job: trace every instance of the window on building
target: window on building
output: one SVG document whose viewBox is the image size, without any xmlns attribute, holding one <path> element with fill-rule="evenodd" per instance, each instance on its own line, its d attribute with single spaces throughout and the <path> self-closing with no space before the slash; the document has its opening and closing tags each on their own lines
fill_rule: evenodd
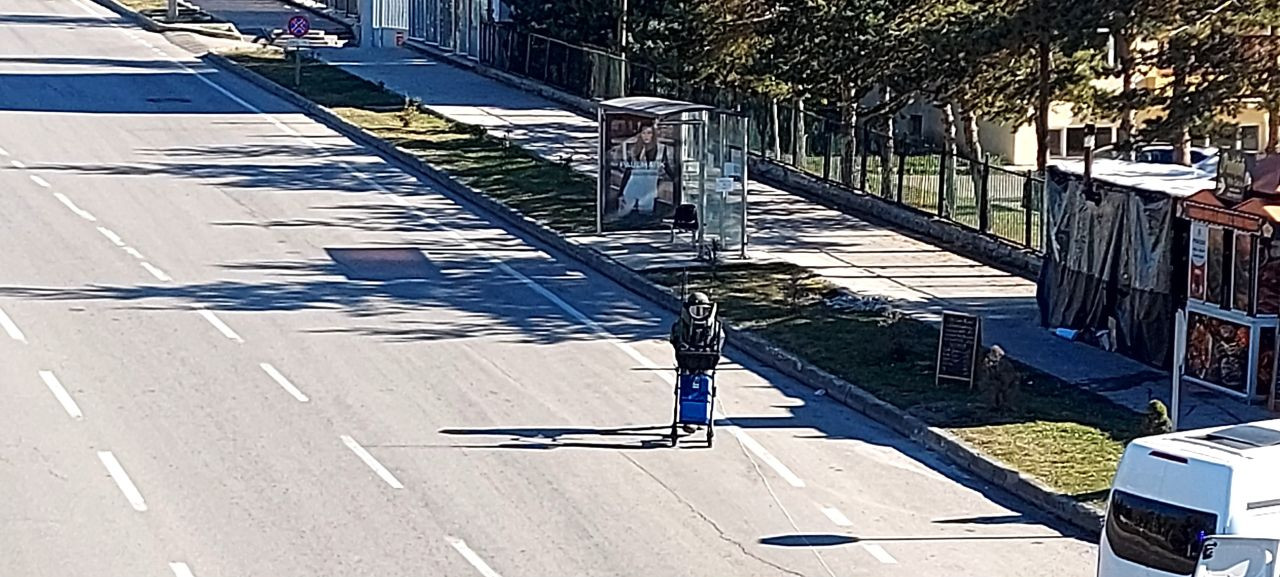
<svg viewBox="0 0 1280 577">
<path fill-rule="evenodd" d="M 1072 127 L 1067 129 L 1066 134 L 1066 157 L 1076 157 L 1083 156 L 1085 151 L 1085 129 L 1082 127 Z"/>
<path fill-rule="evenodd" d="M 909 124 L 910 136 L 917 138 L 922 138 L 924 131 L 924 119 L 922 114 L 911 114 L 909 118 Z"/>
<path fill-rule="evenodd" d="M 1259 125 L 1246 125 L 1240 127 L 1240 134 L 1241 148 L 1245 151 L 1256 152 L 1261 150 L 1261 134 Z"/>
<path fill-rule="evenodd" d="M 1085 151 L 1085 127 L 1081 126 L 1079 127 L 1071 127 L 1066 130 L 1066 157 L 1080 157 L 1084 155 Z M 1095 149 L 1104 146 L 1111 144 L 1114 140 L 1115 128 L 1110 126 L 1096 126 Z"/>
<path fill-rule="evenodd" d="M 1113 143 L 1115 139 L 1115 127 L 1098 127 L 1096 138 L 1096 147 L 1101 148 L 1099 147 L 1107 146 Z"/>
<path fill-rule="evenodd" d="M 1063 131 L 1060 129 L 1054 129 L 1050 131 L 1049 138 L 1049 152 L 1051 157 L 1063 157 L 1063 148 L 1062 144 L 1063 136 Z"/>
</svg>

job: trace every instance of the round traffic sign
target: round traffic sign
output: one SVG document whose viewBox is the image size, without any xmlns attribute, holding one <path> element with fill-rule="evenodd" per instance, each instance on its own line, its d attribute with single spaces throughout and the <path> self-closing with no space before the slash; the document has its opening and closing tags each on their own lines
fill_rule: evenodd
<svg viewBox="0 0 1280 577">
<path fill-rule="evenodd" d="M 288 33 L 297 38 L 301 38 L 307 35 L 310 30 L 310 23 L 307 17 L 303 15 L 294 15 L 289 20 L 287 24 L 287 29 Z"/>
</svg>

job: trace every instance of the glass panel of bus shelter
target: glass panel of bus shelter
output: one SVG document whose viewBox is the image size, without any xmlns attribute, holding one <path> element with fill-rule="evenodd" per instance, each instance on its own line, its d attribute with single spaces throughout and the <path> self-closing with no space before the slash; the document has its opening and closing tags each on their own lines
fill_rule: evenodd
<svg viewBox="0 0 1280 577">
<path fill-rule="evenodd" d="M 701 242 L 710 222 L 706 213 L 703 174 L 703 163 L 705 144 L 705 128 L 697 114 L 685 114 L 682 119 L 684 123 L 679 126 L 680 134 L 680 203 L 696 205 L 700 224 L 698 234 Z"/>
<path fill-rule="evenodd" d="M 714 112 L 707 115 L 706 136 L 702 154 L 704 169 L 704 196 L 699 203 L 700 213 L 703 217 L 706 242 L 717 239 L 722 251 L 739 250 L 744 240 L 743 229 L 743 186 L 741 164 L 744 160 L 741 141 L 745 134 L 745 127 L 737 116 Z"/>
<path fill-rule="evenodd" d="M 747 232 L 747 188 L 746 177 L 748 122 L 747 116 L 722 114 L 719 121 L 720 157 L 719 165 L 721 177 L 728 180 L 721 181 L 723 209 L 724 236 L 722 241 L 726 250 L 741 250 L 748 241 Z"/>
</svg>

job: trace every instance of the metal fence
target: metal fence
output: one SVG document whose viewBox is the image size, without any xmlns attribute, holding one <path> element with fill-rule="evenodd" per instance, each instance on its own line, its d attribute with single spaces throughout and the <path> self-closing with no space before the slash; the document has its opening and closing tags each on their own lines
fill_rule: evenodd
<svg viewBox="0 0 1280 577">
<path fill-rule="evenodd" d="M 913 210 L 942 218 L 978 232 L 1036 251 L 1041 249 L 1041 217 L 1043 180 L 1029 171 L 1020 171 L 950 153 L 941 147 L 917 140 L 895 137 L 864 127 L 854 131 L 844 131 L 838 121 L 783 105 L 777 105 L 777 123 L 767 105 L 748 109 L 753 119 L 749 152 L 824 181 L 875 196 Z"/>
<path fill-rule="evenodd" d="M 591 99 L 607 99 L 627 95 L 657 95 L 661 88 L 656 86 L 658 77 L 649 67 L 629 62 L 614 54 L 601 50 L 572 44 L 542 35 L 517 30 L 507 22 L 483 22 L 481 26 L 481 46 L 479 60 L 485 65 L 547 84 L 579 97 Z"/>
<path fill-rule="evenodd" d="M 939 147 L 862 128 L 854 131 L 842 130 L 841 123 L 832 117 L 757 98 L 740 98 L 734 92 L 684 86 L 666 79 L 647 66 L 624 60 L 615 54 L 521 31 L 505 23 L 482 22 L 480 61 L 488 66 L 556 87 L 566 92 L 587 99 L 606 99 L 626 95 L 650 95 L 699 101 L 741 110 L 750 120 L 749 148 L 752 154 L 847 188 L 852 195 L 861 191 L 913 210 L 943 218 L 970 229 L 1037 252 L 1041 251 L 1041 198 L 1044 182 L 1030 172 L 1013 170 L 980 160 L 947 153 Z"/>
</svg>

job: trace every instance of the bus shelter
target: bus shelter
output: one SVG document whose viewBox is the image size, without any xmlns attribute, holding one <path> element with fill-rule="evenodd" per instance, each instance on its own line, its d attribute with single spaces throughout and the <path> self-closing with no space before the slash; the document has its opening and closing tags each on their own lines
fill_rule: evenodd
<svg viewBox="0 0 1280 577">
<path fill-rule="evenodd" d="M 692 212 L 696 212 L 696 229 L 689 229 L 699 250 L 714 243 L 723 252 L 736 251 L 744 258 L 747 241 L 747 117 L 698 104 L 653 97 L 629 97 L 605 101 L 599 105 L 599 163 L 596 224 L 597 233 L 673 229 Z"/>
</svg>

